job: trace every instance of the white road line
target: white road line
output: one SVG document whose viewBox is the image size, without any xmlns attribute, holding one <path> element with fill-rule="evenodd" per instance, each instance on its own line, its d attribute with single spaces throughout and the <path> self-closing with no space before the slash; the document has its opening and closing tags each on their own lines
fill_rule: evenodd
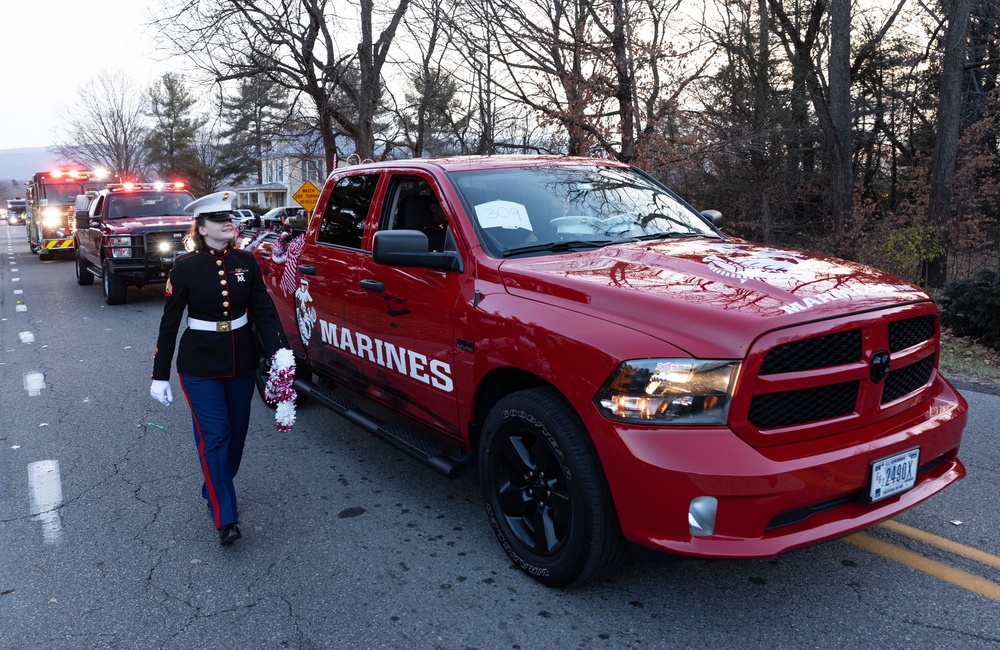
<svg viewBox="0 0 1000 650">
<path fill-rule="evenodd" d="M 24 389 L 28 392 L 29 396 L 38 396 L 45 387 L 45 381 L 43 373 L 38 372 L 25 373 L 23 381 Z"/>
<path fill-rule="evenodd" d="M 15 308 L 17 312 L 26 312 L 27 310 L 27 306 L 25 305 L 16 305 L 16 307 Z"/>
<path fill-rule="evenodd" d="M 21 342 L 26 344 L 29 343 L 33 343 L 35 339 L 32 331 L 26 331 L 19 333 L 19 338 Z"/>
<path fill-rule="evenodd" d="M 50 544 L 61 542 L 62 535 L 61 522 L 58 510 L 63 501 L 58 460 L 45 460 L 29 463 L 28 470 L 31 514 L 33 519 L 40 521 L 42 525 L 43 542 Z"/>
</svg>

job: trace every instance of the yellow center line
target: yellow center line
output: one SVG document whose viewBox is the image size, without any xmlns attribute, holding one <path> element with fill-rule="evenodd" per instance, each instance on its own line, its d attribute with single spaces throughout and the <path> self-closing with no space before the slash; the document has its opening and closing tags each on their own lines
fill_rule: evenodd
<svg viewBox="0 0 1000 650">
<path fill-rule="evenodd" d="M 876 539 L 862 532 L 844 538 L 844 541 L 868 551 L 910 567 L 996 601 L 1000 603 L 1000 584 L 933 560 L 919 554 Z"/>
<path fill-rule="evenodd" d="M 889 530 L 967 558 L 1000 569 L 1000 557 L 985 552 L 924 531 L 892 520 L 884 521 L 880 526 Z"/>
</svg>

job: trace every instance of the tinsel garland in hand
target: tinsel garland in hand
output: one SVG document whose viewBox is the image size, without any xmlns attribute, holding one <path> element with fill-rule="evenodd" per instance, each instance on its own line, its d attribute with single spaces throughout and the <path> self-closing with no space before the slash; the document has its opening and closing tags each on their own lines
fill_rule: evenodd
<svg viewBox="0 0 1000 650">
<path fill-rule="evenodd" d="M 295 361 L 294 354 L 288 348 L 281 348 L 272 356 L 269 374 L 265 387 L 265 400 L 272 406 L 276 405 L 275 418 L 275 426 L 278 431 L 284 433 L 290 432 L 295 421 L 295 401 L 297 394 L 293 387 L 295 371 Z"/>
</svg>

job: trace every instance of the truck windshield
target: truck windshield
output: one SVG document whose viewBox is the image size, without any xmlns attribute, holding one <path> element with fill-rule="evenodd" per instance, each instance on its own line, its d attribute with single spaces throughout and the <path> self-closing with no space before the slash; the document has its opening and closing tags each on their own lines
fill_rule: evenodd
<svg viewBox="0 0 1000 650">
<path fill-rule="evenodd" d="M 80 183 L 61 183 L 57 184 L 42 184 L 42 198 L 46 201 L 45 205 L 70 204 L 74 204 L 77 195 L 82 194 L 84 190 Z"/>
<path fill-rule="evenodd" d="M 182 208 L 194 200 L 192 194 L 185 192 L 145 192 L 108 196 L 105 216 L 109 219 L 114 219 L 156 216 L 191 216 Z"/>
<path fill-rule="evenodd" d="M 568 165 L 460 171 L 451 175 L 485 238 L 484 247 L 500 256 L 547 252 L 559 252 L 631 241 L 676 237 L 719 237 L 698 213 L 664 187 L 642 174 L 631 169 L 613 167 Z"/>
</svg>

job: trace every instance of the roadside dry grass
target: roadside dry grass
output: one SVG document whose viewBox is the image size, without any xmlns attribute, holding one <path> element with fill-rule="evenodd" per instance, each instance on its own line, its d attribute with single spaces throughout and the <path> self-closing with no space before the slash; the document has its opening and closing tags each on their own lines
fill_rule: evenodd
<svg viewBox="0 0 1000 650">
<path fill-rule="evenodd" d="M 940 371 L 950 381 L 970 384 L 994 391 L 1000 391 L 1000 351 L 979 344 L 967 338 L 955 337 L 950 331 L 942 329 L 940 364 Z"/>
</svg>

